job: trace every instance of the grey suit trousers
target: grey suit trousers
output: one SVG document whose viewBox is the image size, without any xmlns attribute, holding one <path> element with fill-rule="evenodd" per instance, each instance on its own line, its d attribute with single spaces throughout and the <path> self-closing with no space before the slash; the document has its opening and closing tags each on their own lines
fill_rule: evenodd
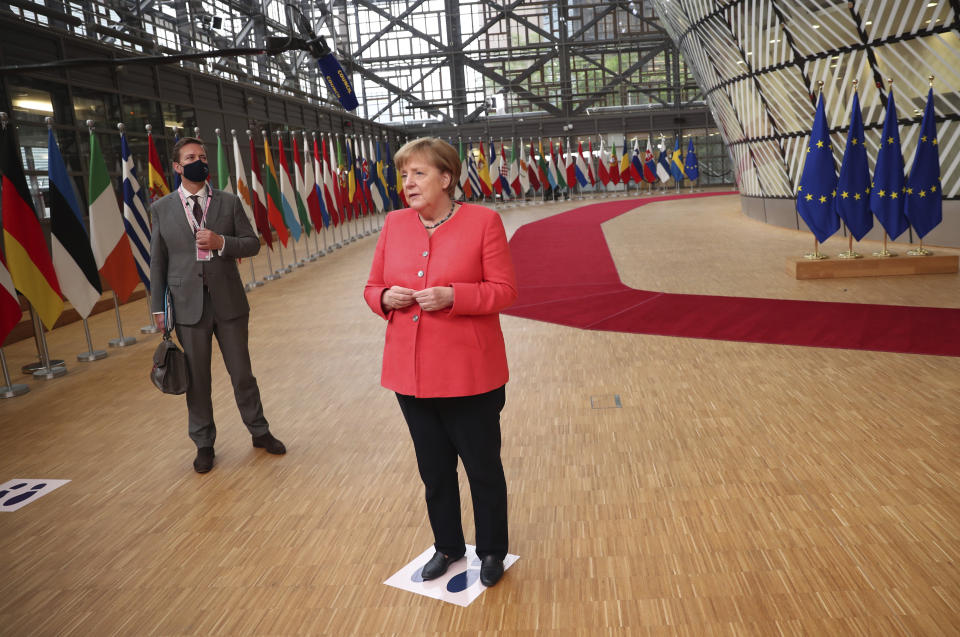
<svg viewBox="0 0 960 637">
<path fill-rule="evenodd" d="M 186 355 L 190 377 L 187 396 L 189 435 L 197 447 L 213 446 L 216 438 L 211 392 L 211 372 L 212 336 L 216 336 L 233 387 L 235 399 L 243 421 L 252 437 L 267 433 L 269 427 L 264 415 L 257 381 L 252 372 L 248 344 L 248 314 L 223 320 L 217 317 L 217 313 L 208 291 L 204 288 L 202 317 L 199 322 L 190 325 L 176 324 L 176 333 Z"/>
</svg>

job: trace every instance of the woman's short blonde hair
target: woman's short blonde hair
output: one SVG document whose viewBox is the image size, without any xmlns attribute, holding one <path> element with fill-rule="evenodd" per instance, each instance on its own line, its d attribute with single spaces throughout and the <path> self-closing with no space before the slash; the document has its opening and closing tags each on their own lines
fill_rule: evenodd
<svg viewBox="0 0 960 637">
<path fill-rule="evenodd" d="M 448 195 L 453 198 L 460 178 L 461 164 L 458 152 L 452 145 L 440 139 L 431 137 L 424 137 L 407 142 L 394 155 L 395 166 L 398 171 L 402 171 L 406 163 L 415 156 L 423 158 L 439 170 L 450 174 L 452 178 L 446 190 Z"/>
</svg>

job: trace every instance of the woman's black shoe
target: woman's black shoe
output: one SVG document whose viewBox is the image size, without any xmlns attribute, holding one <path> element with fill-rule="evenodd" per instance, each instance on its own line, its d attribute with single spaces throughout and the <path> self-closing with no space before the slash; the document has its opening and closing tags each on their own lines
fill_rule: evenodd
<svg viewBox="0 0 960 637">
<path fill-rule="evenodd" d="M 453 557 L 449 557 L 440 552 L 435 552 L 432 558 L 426 563 L 421 572 L 421 576 L 424 581 L 435 579 L 443 575 L 447 570 L 450 564 L 458 560 L 463 556 Z"/>
<path fill-rule="evenodd" d="M 493 587 L 500 579 L 504 572 L 504 568 L 503 561 L 495 555 L 486 555 L 481 559 L 480 580 L 485 587 Z"/>
</svg>

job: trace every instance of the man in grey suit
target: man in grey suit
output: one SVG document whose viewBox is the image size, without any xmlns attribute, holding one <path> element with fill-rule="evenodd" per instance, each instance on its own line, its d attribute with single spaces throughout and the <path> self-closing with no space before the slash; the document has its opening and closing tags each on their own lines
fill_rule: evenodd
<svg viewBox="0 0 960 637">
<path fill-rule="evenodd" d="M 274 454 L 285 454 L 286 448 L 271 433 L 264 415 L 257 383 L 252 373 L 248 345 L 249 306 L 236 262 L 237 258 L 255 256 L 261 245 L 236 196 L 213 189 L 206 183 L 209 171 L 202 139 L 184 137 L 173 148 L 173 168 L 181 177 L 181 187 L 152 204 L 151 283 L 157 293 L 152 296 L 152 310 L 162 330 L 164 290 L 170 290 L 176 333 L 186 355 L 190 377 L 187 393 L 189 435 L 198 448 L 193 468 L 199 473 L 206 473 L 213 468 L 216 432 L 211 395 L 211 372 L 212 336 L 216 335 L 226 368 L 230 376 L 241 417 L 252 437 L 253 446 Z"/>
</svg>

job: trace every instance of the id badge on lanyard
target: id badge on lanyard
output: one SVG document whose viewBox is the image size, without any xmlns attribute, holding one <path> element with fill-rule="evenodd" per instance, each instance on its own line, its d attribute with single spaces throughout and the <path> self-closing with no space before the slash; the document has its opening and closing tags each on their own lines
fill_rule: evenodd
<svg viewBox="0 0 960 637">
<path fill-rule="evenodd" d="M 212 199 L 212 195 L 208 193 L 201 220 L 199 225 L 196 220 L 192 208 L 184 196 L 182 191 L 178 189 L 178 193 L 184 208 L 188 223 L 195 236 L 200 229 L 205 228 L 205 222 L 208 210 Z M 210 261 L 212 258 L 212 251 L 207 249 L 201 249 L 196 246 L 196 257 L 197 261 Z"/>
</svg>

